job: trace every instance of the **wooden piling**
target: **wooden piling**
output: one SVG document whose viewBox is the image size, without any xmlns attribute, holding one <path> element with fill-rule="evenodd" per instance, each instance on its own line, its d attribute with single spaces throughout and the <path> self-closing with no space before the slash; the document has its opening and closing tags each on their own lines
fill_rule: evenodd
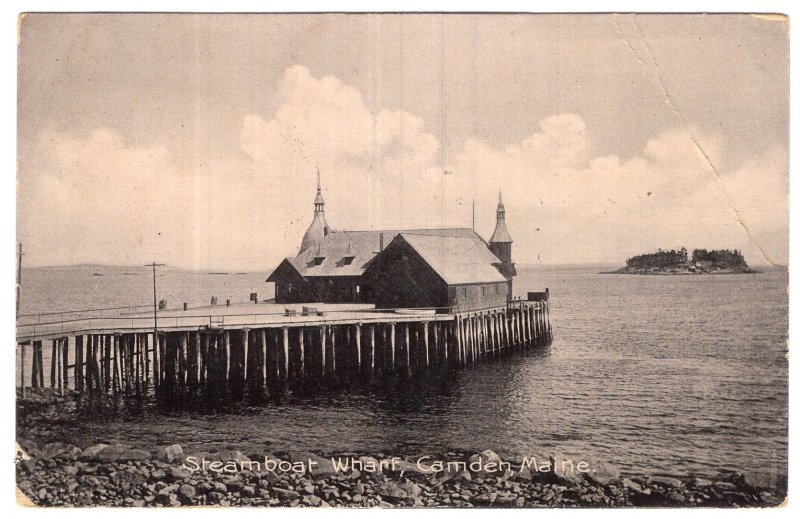
<svg viewBox="0 0 800 519">
<path fill-rule="evenodd" d="M 396 332 L 395 327 L 396 329 L 396 323 L 392 322 L 390 328 L 391 350 L 390 364 L 390 368 L 394 370 L 396 367 Z"/>
<path fill-rule="evenodd" d="M 283 327 L 283 371 L 282 375 L 284 380 L 288 379 L 289 361 L 289 327 Z"/>
<path fill-rule="evenodd" d="M 376 339 L 375 336 L 375 325 L 369 325 L 370 335 L 370 373 L 374 373 L 375 363 Z"/>
<path fill-rule="evenodd" d="M 22 342 L 24 343 L 20 343 L 20 354 L 21 358 L 20 363 L 21 363 L 20 367 L 21 391 L 21 397 L 25 398 L 26 394 L 25 379 L 25 357 L 26 343 Z"/>
<path fill-rule="evenodd" d="M 356 348 L 356 352 L 357 368 L 358 372 L 361 372 L 361 326 L 358 322 L 354 325 L 354 329 Z"/>
</svg>

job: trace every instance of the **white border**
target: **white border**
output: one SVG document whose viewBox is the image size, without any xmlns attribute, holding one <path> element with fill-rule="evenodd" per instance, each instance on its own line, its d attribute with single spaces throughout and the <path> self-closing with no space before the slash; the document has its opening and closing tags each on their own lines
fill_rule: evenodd
<svg viewBox="0 0 800 519">
<path fill-rule="evenodd" d="M 305 12 L 348 11 L 396 12 L 403 11 L 446 11 L 599 12 L 751 12 L 788 14 L 791 21 L 794 14 L 800 11 L 789 0 L 753 2 L 731 0 L 724 2 L 677 0 L 648 2 L 625 0 L 602 2 L 574 0 L 540 3 L 513 2 L 508 0 L 447 2 L 432 0 L 385 1 L 380 3 L 356 0 L 332 2 L 300 0 L 269 5 L 259 2 L 241 0 L 181 2 L 177 0 L 121 0 L 113 2 L 93 0 L 76 1 L 34 0 L 26 2 L 11 0 L 3 3 L 0 9 L 2 22 L 0 92 L 3 110 L 1 150 L 3 173 L 0 177 L 0 208 L 3 212 L 0 228 L 0 319 L 4 357 L 0 362 L 0 378 L 6 387 L 0 391 L 0 401 L 4 426 L 0 430 L 0 446 L 4 446 L 0 467 L 0 504 L 3 510 L 22 516 L 50 513 L 44 510 L 17 508 L 14 493 L 14 470 L 10 450 L 14 440 L 14 321 L 15 213 L 16 99 L 16 35 L 17 13 L 25 11 L 85 11 L 258 12 L 268 11 Z M 789 510 L 799 507 L 791 501 L 798 499 L 798 482 L 797 384 L 790 383 L 790 443 Z M 674 509 L 670 510 L 647 510 L 648 515 L 681 514 L 727 517 L 735 512 L 739 515 L 786 514 L 788 509 L 747 511 Z M 552 518 L 574 514 L 600 516 L 640 514 L 640 510 L 571 511 L 563 510 L 536 510 Z M 195 514 L 264 516 L 264 509 L 238 509 L 222 510 L 176 510 L 163 513 L 176 514 Z M 65 517 L 96 516 L 110 512 L 104 509 L 59 509 L 56 513 Z M 287 514 L 292 518 L 317 512 L 306 509 L 269 509 L 269 514 Z M 794 337 L 797 329 L 796 308 L 793 300 L 790 305 L 790 337 Z M 791 151 L 796 149 L 798 131 L 794 118 L 790 118 Z M 414 514 L 462 514 L 462 510 L 439 511 L 414 509 Z M 113 510 L 123 518 L 153 512 L 141 510 Z M 793 69 L 790 76 L 791 92 L 795 94 L 798 76 Z M 794 231 L 798 222 L 796 211 L 790 211 L 790 231 Z M 800 292 L 794 276 L 790 276 L 790 293 Z M 790 239 L 790 257 L 797 256 L 797 242 Z M 790 37 L 790 59 L 796 55 L 795 39 Z M 796 199 L 796 182 L 790 180 L 791 200 Z M 332 510 L 326 514 L 339 515 L 355 512 L 348 510 Z M 365 513 L 384 515 L 385 511 L 373 510 Z M 477 513 L 496 514 L 497 510 L 483 510 Z M 534 513 L 528 510 L 520 513 Z"/>
</svg>

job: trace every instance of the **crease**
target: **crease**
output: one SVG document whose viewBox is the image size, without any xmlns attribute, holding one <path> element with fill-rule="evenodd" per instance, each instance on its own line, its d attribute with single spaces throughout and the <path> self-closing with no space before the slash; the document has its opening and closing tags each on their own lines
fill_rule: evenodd
<svg viewBox="0 0 800 519">
<path fill-rule="evenodd" d="M 689 128 L 686 120 L 678 110 L 663 81 L 662 72 L 636 18 L 634 13 L 631 18 L 637 32 L 637 39 L 642 43 L 655 70 L 655 76 L 664 95 L 665 100 L 673 114 L 678 118 L 682 127 L 713 173 L 716 186 L 731 209 L 737 222 L 744 231 L 748 238 L 767 262 L 776 267 L 786 268 L 788 266 L 778 262 L 769 256 L 758 241 L 752 234 L 748 226 L 744 221 L 742 212 L 738 208 L 725 188 L 723 177 L 705 150 Z M 633 51 L 631 44 L 622 36 L 629 48 Z M 615 23 L 619 31 L 619 26 L 615 17 Z M 638 61 L 643 64 L 642 60 L 637 57 Z"/>
</svg>

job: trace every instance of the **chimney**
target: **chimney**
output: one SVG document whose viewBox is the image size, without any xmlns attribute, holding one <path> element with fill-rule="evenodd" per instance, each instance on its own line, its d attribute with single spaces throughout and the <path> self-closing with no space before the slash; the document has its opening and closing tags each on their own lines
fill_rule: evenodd
<svg viewBox="0 0 800 519">
<path fill-rule="evenodd" d="M 384 248 L 384 235 L 382 231 L 380 234 L 379 251 L 382 252 Z"/>
</svg>

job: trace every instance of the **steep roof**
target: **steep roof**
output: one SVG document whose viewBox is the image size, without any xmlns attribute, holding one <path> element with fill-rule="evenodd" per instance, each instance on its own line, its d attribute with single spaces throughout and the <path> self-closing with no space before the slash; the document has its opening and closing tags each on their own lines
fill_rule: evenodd
<svg viewBox="0 0 800 519">
<path fill-rule="evenodd" d="M 342 231 L 333 231 L 319 240 L 317 244 L 302 251 L 295 257 L 287 259 L 303 277 L 360 276 L 380 250 L 380 237 L 383 233 L 384 248 L 399 234 L 441 239 L 448 238 L 459 238 L 467 241 L 461 244 L 461 250 L 469 243 L 473 243 L 476 251 L 483 250 L 483 261 L 488 265 L 499 260 L 492 254 L 484 240 L 471 229 L 463 228 L 441 229 Z M 460 248 L 454 244 L 440 247 L 439 252 L 444 255 L 449 250 L 456 250 Z M 431 258 L 432 263 L 436 261 L 436 255 L 430 247 L 424 248 Z"/>
<path fill-rule="evenodd" d="M 404 231 L 398 236 L 409 244 L 448 285 L 483 283 L 506 282 L 505 278 L 493 264 L 501 262 L 486 246 L 485 242 L 475 233 L 470 230 L 470 234 L 458 235 L 435 235 L 420 233 L 413 231 Z"/>
</svg>

